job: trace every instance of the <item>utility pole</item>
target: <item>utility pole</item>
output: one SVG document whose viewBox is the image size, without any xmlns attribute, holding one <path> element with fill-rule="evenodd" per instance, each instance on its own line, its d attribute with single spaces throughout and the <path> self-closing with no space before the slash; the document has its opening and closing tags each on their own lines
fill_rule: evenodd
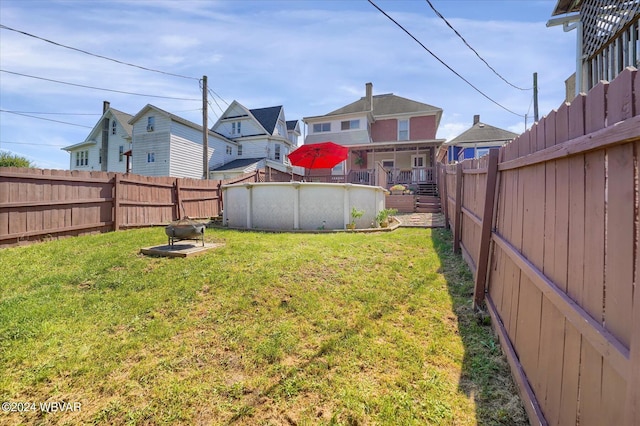
<svg viewBox="0 0 640 426">
<path fill-rule="evenodd" d="M 533 72 L 533 92 L 534 100 L 533 98 L 534 108 L 534 123 L 539 121 L 538 108 L 538 91 L 537 76 L 537 72 Z"/>
<path fill-rule="evenodd" d="M 202 124 L 203 132 L 203 179 L 207 180 L 209 179 L 208 166 L 208 106 L 207 95 L 208 91 L 207 84 L 207 77 L 208 76 L 204 75 L 202 81 L 202 97 L 203 101 L 202 106 L 203 126 Z"/>
</svg>

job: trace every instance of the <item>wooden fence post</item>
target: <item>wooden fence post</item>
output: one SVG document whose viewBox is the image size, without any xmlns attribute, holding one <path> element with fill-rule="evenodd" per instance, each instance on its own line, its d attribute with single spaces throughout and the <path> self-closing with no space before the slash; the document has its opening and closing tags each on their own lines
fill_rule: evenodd
<svg viewBox="0 0 640 426">
<path fill-rule="evenodd" d="M 463 163 L 459 162 L 456 167 L 456 187 L 455 189 L 456 193 L 455 197 L 454 230 L 454 253 L 460 253 L 461 251 L 460 244 L 461 240 L 462 222 L 462 187 L 463 173 L 462 164 Z"/>
<path fill-rule="evenodd" d="M 223 211 L 223 207 L 222 192 L 221 188 L 222 184 L 222 181 L 219 181 L 217 187 L 217 197 L 218 211 L 218 215 L 220 215 L 220 212 Z"/>
<path fill-rule="evenodd" d="M 113 223 L 114 231 L 118 231 L 120 228 L 120 174 L 116 173 L 114 177 L 113 200 L 113 206 L 114 204 L 113 213 Z"/>
<path fill-rule="evenodd" d="M 181 219 L 180 210 L 181 206 L 180 185 L 180 179 L 176 177 L 175 184 L 175 190 L 176 216 L 175 220 L 179 220 Z M 187 212 L 182 212 L 185 213 Z"/>
<path fill-rule="evenodd" d="M 491 149 L 489 152 L 485 195 L 484 208 L 482 217 L 482 221 L 479 252 L 474 290 L 474 309 L 483 302 L 486 286 L 488 267 L 489 269 L 489 258 L 493 220 L 494 210 L 494 202 L 497 189 L 496 186 L 498 170 L 498 159 L 499 149 Z"/>
<path fill-rule="evenodd" d="M 448 195 L 447 182 L 447 166 L 441 163 L 440 162 L 441 180 L 441 191 L 440 196 L 441 200 L 441 204 L 445 220 L 445 229 L 450 229 L 449 220 Z"/>
</svg>

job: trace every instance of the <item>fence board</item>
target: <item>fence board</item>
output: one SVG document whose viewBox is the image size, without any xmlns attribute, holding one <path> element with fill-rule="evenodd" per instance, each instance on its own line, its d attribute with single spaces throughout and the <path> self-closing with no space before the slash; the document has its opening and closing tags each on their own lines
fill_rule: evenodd
<svg viewBox="0 0 640 426">
<path fill-rule="evenodd" d="M 564 345 L 559 343 L 564 342 L 564 335 L 565 321 L 564 317 L 558 309 L 545 297 L 542 301 L 539 356 L 537 369 L 537 373 L 534 377 L 537 383 L 533 387 L 540 390 L 538 394 L 542 405 L 545 417 L 550 424 L 554 425 L 558 424 L 561 406 L 562 372 L 562 363 L 558 361 L 564 358 Z"/>
<path fill-rule="evenodd" d="M 602 389 L 602 358 L 594 348 L 587 342 L 583 340 L 581 350 L 580 374 L 579 391 L 580 389 L 579 410 L 579 419 L 580 425 L 591 426 L 600 426 L 609 423 L 602 418 L 604 411 L 601 403 Z"/>
<path fill-rule="evenodd" d="M 562 381 L 559 425 L 577 425 L 579 377 L 580 358 L 581 348 L 581 336 L 572 324 L 565 320 L 564 353 L 562 375 Z"/>
<path fill-rule="evenodd" d="M 585 154 L 585 231 L 585 251 L 583 291 L 584 299 L 582 306 L 592 317 L 600 323 L 604 321 L 602 309 L 603 308 L 604 282 L 605 234 L 605 159 L 604 150 Z"/>
<path fill-rule="evenodd" d="M 629 347 L 631 331 L 632 304 L 633 296 L 634 235 L 633 231 L 636 218 L 635 205 L 635 185 L 633 144 L 626 144 L 606 150 L 609 162 L 607 229 L 606 285 L 605 314 L 606 328 L 619 338 L 624 345 Z"/>
<path fill-rule="evenodd" d="M 580 305 L 583 299 L 584 266 L 585 236 L 585 230 L 584 225 L 585 211 L 584 200 L 585 196 L 584 181 L 584 155 L 578 155 L 569 159 L 569 218 L 572 218 L 569 222 L 568 267 L 567 294 Z"/>
<path fill-rule="evenodd" d="M 633 85 L 635 76 L 637 71 L 630 68 L 625 68 L 618 76 L 615 80 L 610 83 L 607 94 L 608 126 L 629 118 L 633 117 Z"/>
<path fill-rule="evenodd" d="M 538 363 L 540 331 L 541 331 L 541 306 L 542 300 L 541 293 L 531 281 L 528 277 L 522 276 L 520 282 L 519 304 L 515 345 L 517 349 L 519 358 L 527 377 L 535 377 L 536 370 Z M 534 380 L 531 384 L 536 395 L 540 395 L 541 389 L 536 387 L 536 383 Z"/>
</svg>

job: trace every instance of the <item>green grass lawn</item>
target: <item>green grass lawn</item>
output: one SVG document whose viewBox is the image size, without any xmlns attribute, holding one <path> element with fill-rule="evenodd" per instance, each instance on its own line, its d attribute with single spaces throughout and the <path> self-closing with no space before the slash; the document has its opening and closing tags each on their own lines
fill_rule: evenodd
<svg viewBox="0 0 640 426">
<path fill-rule="evenodd" d="M 462 260 L 451 254 L 450 232 L 442 230 L 402 229 L 389 233 L 283 234 L 209 230 L 205 240 L 225 245 L 195 258 L 177 259 L 147 257 L 139 254 L 140 247 L 167 243 L 162 227 L 84 236 L 0 250 L 0 401 L 27 402 L 63 401 L 81 403 L 81 411 L 48 414 L 38 410 L 21 413 L 0 413 L 0 423 L 53 424 L 301 424 L 471 425 L 480 424 L 528 424 L 500 348 L 489 326 L 471 309 L 472 278 Z"/>
</svg>

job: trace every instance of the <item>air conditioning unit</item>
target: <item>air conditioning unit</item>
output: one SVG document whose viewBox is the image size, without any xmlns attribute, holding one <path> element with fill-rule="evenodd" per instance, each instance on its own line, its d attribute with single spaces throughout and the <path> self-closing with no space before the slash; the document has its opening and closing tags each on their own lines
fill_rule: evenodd
<svg viewBox="0 0 640 426">
<path fill-rule="evenodd" d="M 151 132 L 154 131 L 154 126 L 150 125 L 148 125 L 147 128 L 147 132 Z"/>
</svg>

